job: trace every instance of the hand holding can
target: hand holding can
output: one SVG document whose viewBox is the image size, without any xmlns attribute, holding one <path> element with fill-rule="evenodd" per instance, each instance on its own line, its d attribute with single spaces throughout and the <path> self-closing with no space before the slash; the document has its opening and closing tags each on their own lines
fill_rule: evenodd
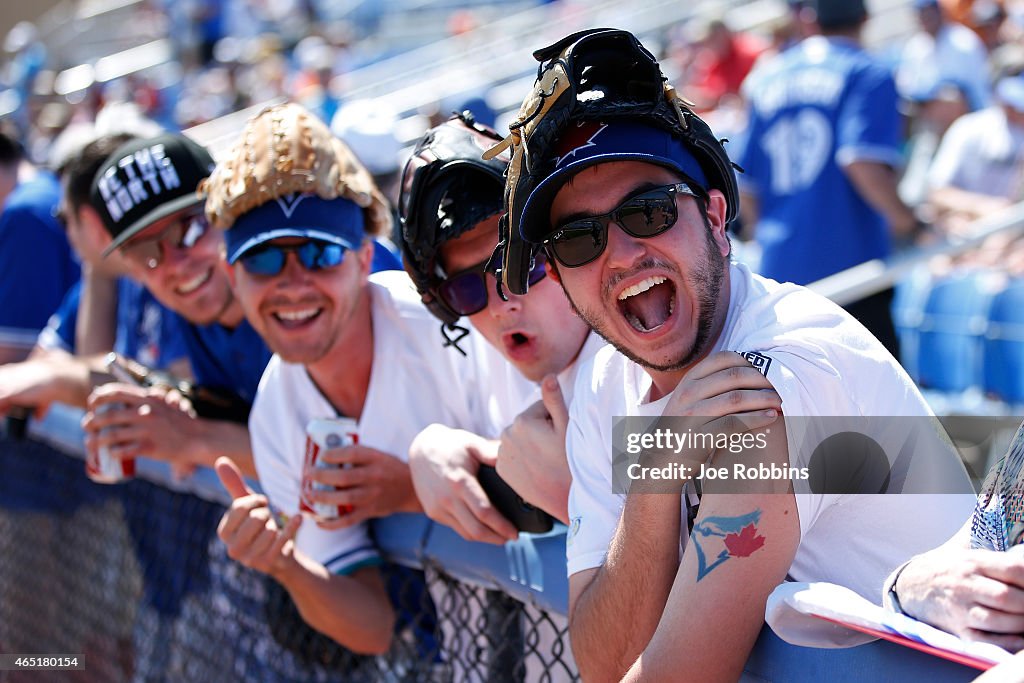
<svg viewBox="0 0 1024 683">
<path fill-rule="evenodd" d="M 94 450 L 90 449 L 87 454 L 86 463 L 86 474 L 93 482 L 108 484 L 118 483 L 135 476 L 136 458 L 128 458 L 120 459 L 113 456 L 108 446 L 102 446 Z M 126 404 L 117 402 L 101 404 L 94 410 L 97 415 L 127 408 Z M 99 433 L 104 434 L 115 427 L 102 428 Z"/>
<path fill-rule="evenodd" d="M 312 514 L 319 520 L 324 521 L 333 520 L 352 512 L 354 508 L 350 505 L 337 505 L 318 502 L 314 500 L 312 495 L 315 491 L 336 490 L 336 488 L 313 480 L 310 475 L 314 469 L 332 469 L 340 466 L 325 462 L 320 457 L 324 450 L 358 444 L 358 424 L 355 419 L 344 417 L 335 418 L 315 418 L 307 424 L 306 446 L 300 497 L 300 510 Z"/>
</svg>

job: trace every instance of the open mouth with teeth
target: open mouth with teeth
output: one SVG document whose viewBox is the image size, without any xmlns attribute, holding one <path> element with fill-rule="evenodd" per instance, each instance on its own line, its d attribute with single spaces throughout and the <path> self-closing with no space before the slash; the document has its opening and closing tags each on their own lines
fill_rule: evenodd
<svg viewBox="0 0 1024 683">
<path fill-rule="evenodd" d="M 650 333 L 662 327 L 670 318 L 674 312 L 676 288 L 674 284 L 664 276 L 651 276 L 640 282 L 628 287 L 619 294 L 617 303 L 620 311 L 632 327 L 640 333 Z"/>
<path fill-rule="evenodd" d="M 311 307 L 302 309 L 282 311 L 277 311 L 272 314 L 273 318 L 281 325 L 286 328 L 292 329 L 299 328 L 315 320 L 324 310 L 318 307 Z"/>
<path fill-rule="evenodd" d="M 197 290 L 209 281 L 212 275 L 214 269 L 210 268 L 175 288 L 176 293 L 180 295 L 189 295 Z"/>
</svg>

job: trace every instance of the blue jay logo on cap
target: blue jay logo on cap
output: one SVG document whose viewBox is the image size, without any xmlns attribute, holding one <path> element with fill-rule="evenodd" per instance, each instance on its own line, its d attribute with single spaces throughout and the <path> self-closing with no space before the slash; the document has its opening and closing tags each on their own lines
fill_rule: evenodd
<svg viewBox="0 0 1024 683">
<path fill-rule="evenodd" d="M 308 194 L 290 193 L 276 198 L 277 203 L 286 217 L 290 219 L 302 200 L 309 196 Z"/>
<path fill-rule="evenodd" d="M 556 159 L 555 167 L 559 167 L 571 157 L 575 159 L 576 153 L 591 147 L 597 147 L 595 139 L 607 128 L 607 124 L 595 122 L 579 122 L 575 129 L 568 131 L 561 141 L 560 149 L 563 153 Z"/>
</svg>

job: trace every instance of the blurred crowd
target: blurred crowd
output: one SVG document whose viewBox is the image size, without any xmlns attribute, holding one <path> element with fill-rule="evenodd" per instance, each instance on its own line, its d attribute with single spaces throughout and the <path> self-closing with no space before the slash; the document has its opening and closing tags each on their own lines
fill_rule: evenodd
<svg viewBox="0 0 1024 683">
<path fill-rule="evenodd" d="M 437 324 L 414 299 L 372 299 L 391 319 L 358 297 L 361 325 L 331 325 L 329 350 L 314 332 L 343 306 L 276 300 L 271 281 L 359 268 L 362 288 L 371 272 L 408 270 L 441 327 L 445 346 L 460 347 L 460 320 L 501 305 L 490 292 L 487 268 L 497 240 L 500 191 L 479 215 L 467 209 L 482 201 L 474 184 L 461 185 L 414 210 L 448 230 L 458 218 L 485 240 L 461 242 L 464 259 L 431 245 L 452 275 L 392 226 L 408 225 L 413 181 L 399 187 L 410 144 L 422 136 L 406 176 L 437 160 L 430 147 L 450 108 L 471 113 L 452 124 L 474 138 L 467 163 L 505 134 L 493 83 L 409 113 L 350 95 L 350 73 L 397 53 L 374 2 L 349 11 L 325 0 L 148 0 L 131 4 L 110 30 L 109 44 L 139 48 L 167 41 L 169 57 L 137 71 L 101 66 L 110 56 L 24 23 L 7 35 L 0 105 L 0 415 L 65 403 L 83 408 L 90 463 L 106 451 L 118 469 L 143 456 L 167 462 L 183 477 L 199 466 L 215 466 L 235 502 L 218 529 L 231 557 L 275 577 L 291 592 L 306 622 L 359 652 L 383 652 L 394 625 L 371 543 L 361 527 L 344 539 L 345 553 L 307 531 L 316 561 L 305 565 L 288 555 L 303 516 L 280 517 L 273 501 L 309 494 L 340 516 L 351 515 L 358 488 L 358 521 L 430 507 L 431 491 L 487 502 L 476 474 L 498 456 L 434 473 L 426 466 L 454 437 L 426 431 L 464 408 L 467 453 L 512 423 L 514 415 L 487 414 L 486 401 L 457 404 L 460 397 L 497 393 L 451 355 L 437 362 Z M 652 40 L 667 76 L 710 125 L 740 168 L 736 257 L 777 281 L 805 285 L 872 259 L 944 241 L 966 240 L 1024 199 L 1024 0 L 912 0 L 894 5 L 906 22 L 886 43 L 866 45 L 864 5 L 789 0 L 772 20 L 746 26 L 735 3 L 667 28 Z M 357 470 L 375 475 L 352 485 L 352 464 L 315 474 L 279 441 L 307 442 L 306 419 L 332 405 L 360 418 Z M 518 352 L 546 334 L 575 346 L 555 371 L 524 374 L 521 400 L 542 391 L 534 383 L 572 368 L 590 333 L 559 297 L 564 320 L 546 319 L 534 329 L 495 332 L 492 344 L 515 364 Z M 454 49 L 487 42 L 486 21 L 505 9 L 495 2 L 445 10 L 402 45 L 406 50 L 435 39 L 461 37 Z M 1005 232 L 935 270 L 967 265 L 1024 277 L 1024 238 Z M 289 100 L 228 132 L 237 141 L 227 157 L 179 132 L 270 100 Z M 467 538 L 501 544 L 518 533 L 502 518 L 496 526 L 475 524 L 484 503 L 431 513 Z M 899 358 L 888 290 L 845 307 Z M 631 329 L 652 333 L 673 315 L 672 301 L 658 307 L 662 277 L 617 301 L 642 295 Z M 353 632 L 319 598 L 329 569 L 333 599 L 369 596 L 362 613 L 380 621 Z M 562 486 L 543 509 L 570 526 L 564 431 L 557 440 Z M 429 373 L 422 385 L 436 387 L 437 401 L 418 414 L 412 392 L 393 391 Z M 561 297 L 553 269 L 538 257 L 523 277 Z M 448 310 L 423 290 L 433 276 L 448 284 Z M 374 363 L 373 334 L 394 340 L 386 363 Z M 408 287 L 403 274 L 385 273 L 374 294 Z M 583 243 L 584 257 L 564 273 L 598 259 L 606 245 Z M 365 385 L 353 391 L 337 368 L 344 363 Z M 263 467 L 266 499 L 246 487 Z M 649 195 L 689 186 L 679 183 L 625 198 L 623 206 Z M 584 152 L 607 124 L 559 159 Z M 366 388 L 375 384 L 395 396 L 385 401 Z M 489 180 L 504 187 L 504 160 Z M 623 222 L 623 207 L 596 219 Z M 417 415 L 424 424 L 394 419 L 394 414 Z M 520 476 L 530 487 L 551 476 Z M 555 410 L 535 421 L 547 429 Z M 107 481 L 132 476 L 120 468 Z M 339 277 L 343 294 L 355 286 Z"/>
</svg>

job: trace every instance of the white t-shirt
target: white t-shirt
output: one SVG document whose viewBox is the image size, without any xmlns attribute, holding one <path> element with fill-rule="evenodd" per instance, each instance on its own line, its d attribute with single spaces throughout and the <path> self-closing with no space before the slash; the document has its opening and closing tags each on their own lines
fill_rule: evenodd
<svg viewBox="0 0 1024 683">
<path fill-rule="evenodd" d="M 412 439 L 429 424 L 438 423 L 496 437 L 505 417 L 488 395 L 493 379 L 488 373 L 502 371 L 494 353 L 479 335 L 471 333 L 460 344 L 468 356 L 442 346 L 437 320 L 426 310 L 405 272 L 387 271 L 369 276 L 374 357 L 368 391 L 358 426 L 359 443 L 406 460 Z M 262 377 L 249 420 L 254 459 L 260 483 L 273 509 L 290 516 L 298 513 L 307 424 L 312 418 L 337 416 L 337 412 L 321 393 L 302 365 L 287 363 L 275 354 Z M 379 559 L 364 525 L 331 531 L 320 529 L 311 520 L 300 527 L 295 546 L 334 573 L 348 573 Z M 522 400 L 534 387 L 515 372 L 503 374 L 499 382 L 511 400 Z"/>
<path fill-rule="evenodd" d="M 837 306 L 806 289 L 754 276 L 744 265 L 731 264 L 731 299 L 723 331 L 713 351 L 755 352 L 755 361 L 781 396 L 783 412 L 788 418 L 796 416 L 927 416 L 932 414 L 912 381 L 881 345 L 855 320 Z M 801 540 L 788 575 L 797 581 L 826 581 L 844 585 L 875 602 L 887 573 L 911 556 L 943 543 L 962 525 L 974 506 L 968 478 L 954 452 L 941 462 L 914 459 L 904 491 L 928 489 L 920 480 L 943 474 L 947 490 L 965 492 L 960 495 L 926 494 L 848 495 L 796 494 Z M 573 479 L 569 500 L 570 529 L 567 545 L 569 575 L 602 565 L 626 498 L 612 491 L 612 427 L 614 415 L 660 415 L 669 397 L 649 403 L 650 377 L 643 369 L 609 347 L 601 350 L 578 377 L 567 437 L 567 454 Z M 786 423 L 792 465 L 801 446 L 801 435 L 790 434 L 792 421 Z"/>
<path fill-rule="evenodd" d="M 1002 108 L 997 106 L 962 116 L 952 124 L 943 137 L 928 172 L 928 187 L 933 190 L 948 186 L 975 193 L 1017 201 L 1024 195 L 1024 128 L 1010 124 Z"/>
</svg>

